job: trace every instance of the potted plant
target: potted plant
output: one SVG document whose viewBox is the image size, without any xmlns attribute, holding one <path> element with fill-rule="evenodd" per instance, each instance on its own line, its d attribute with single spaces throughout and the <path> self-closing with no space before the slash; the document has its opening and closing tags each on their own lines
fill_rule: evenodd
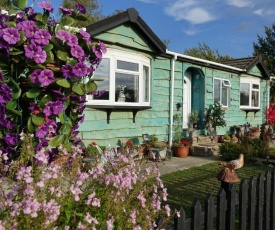
<svg viewBox="0 0 275 230">
<path fill-rule="evenodd" d="M 175 157 L 184 158 L 188 156 L 191 143 L 191 142 L 187 140 L 184 140 L 180 142 L 181 143 L 175 144 L 173 146 L 173 154 Z"/>
<path fill-rule="evenodd" d="M 190 115 L 190 120 L 189 118 L 190 122 L 190 127 L 196 128 L 197 127 L 197 123 L 199 119 L 199 116 L 198 111 L 192 111 Z"/>
</svg>

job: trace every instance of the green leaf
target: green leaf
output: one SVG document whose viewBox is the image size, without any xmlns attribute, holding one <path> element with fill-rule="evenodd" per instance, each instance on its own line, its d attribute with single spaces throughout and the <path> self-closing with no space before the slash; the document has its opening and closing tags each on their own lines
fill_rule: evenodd
<svg viewBox="0 0 275 230">
<path fill-rule="evenodd" d="M 60 60 L 65 61 L 69 60 L 68 59 L 68 53 L 60 50 L 57 51 L 57 56 Z"/>
<path fill-rule="evenodd" d="M 59 79 L 61 80 L 57 80 L 56 83 L 61 86 L 65 88 L 70 88 L 70 84 L 67 79 Z"/>
<path fill-rule="evenodd" d="M 47 55 L 46 62 L 48 63 L 52 63 L 54 60 L 54 55 L 51 51 L 47 51 L 46 54 Z"/>
<path fill-rule="evenodd" d="M 93 78 L 89 80 L 93 81 L 103 81 L 105 79 L 99 78 Z"/>
<path fill-rule="evenodd" d="M 44 25 L 46 25 L 48 21 L 49 15 L 49 11 L 44 11 L 44 13 L 42 17 L 42 21 Z"/>
<path fill-rule="evenodd" d="M 42 21 L 42 14 L 41 13 L 37 13 L 36 17 L 35 17 L 37 21 Z"/>
<path fill-rule="evenodd" d="M 17 116 L 22 116 L 22 113 L 20 111 L 11 109 L 7 109 L 7 113 L 10 114 L 19 115 Z"/>
<path fill-rule="evenodd" d="M 49 141 L 49 145 L 53 147 L 57 147 L 58 146 L 64 142 L 64 136 L 59 135 L 54 137 Z"/>
<path fill-rule="evenodd" d="M 39 107 L 44 108 L 47 103 L 52 100 L 51 97 L 47 96 L 44 96 L 39 102 Z"/>
<path fill-rule="evenodd" d="M 82 15 L 77 15 L 76 18 L 77 20 L 82 21 L 87 21 L 87 17 L 86 17 Z"/>
<path fill-rule="evenodd" d="M 62 112 L 58 114 L 58 117 L 61 123 L 64 124 L 65 122 L 65 120 L 64 113 Z"/>
<path fill-rule="evenodd" d="M 18 99 L 21 95 L 21 89 L 18 83 L 16 82 L 15 81 L 12 77 L 8 83 L 8 85 L 12 90 L 12 96 L 13 100 Z"/>
<path fill-rule="evenodd" d="M 13 51 L 15 52 L 12 51 L 8 53 L 11 55 L 16 56 L 17 56 L 24 53 L 23 51 Z"/>
<path fill-rule="evenodd" d="M 12 110 L 16 108 L 17 106 L 17 102 L 15 101 L 8 101 L 10 102 L 6 103 L 6 109 Z"/>
<path fill-rule="evenodd" d="M 22 11 L 18 9 L 11 9 L 8 11 L 8 15 L 16 14 Z"/>
<path fill-rule="evenodd" d="M 72 152 L 73 151 L 72 148 L 72 144 L 70 143 L 66 144 L 63 144 L 63 148 L 65 148 L 67 152 Z"/>
<path fill-rule="evenodd" d="M 73 84 L 72 89 L 72 91 L 81 96 L 84 95 L 85 95 L 86 91 L 85 93 L 85 86 L 82 84 Z"/>
<path fill-rule="evenodd" d="M 33 125 L 31 117 L 28 119 L 28 121 L 27 126 L 28 130 L 30 133 L 34 133 L 35 129 Z"/>
<path fill-rule="evenodd" d="M 75 59 L 69 59 L 68 64 L 72 65 L 73 66 L 74 66 L 79 62 Z"/>
<path fill-rule="evenodd" d="M 53 49 L 54 46 L 51 44 L 47 44 L 44 48 L 45 51 L 49 51 Z"/>
<path fill-rule="evenodd" d="M 24 10 L 27 5 L 28 1 L 29 0 L 13 0 L 12 2 L 14 6 L 15 6 L 23 10 L 23 8 Z"/>
<path fill-rule="evenodd" d="M 71 125 L 68 123 L 63 124 L 60 128 L 59 131 L 60 134 L 67 134 L 67 136 L 70 132 L 71 134 L 71 129 L 72 129 Z"/>
<path fill-rule="evenodd" d="M 40 113 L 41 114 L 32 115 L 31 117 L 33 125 L 34 124 L 38 126 L 44 123 L 45 119 L 45 118 L 44 114 Z"/>
<path fill-rule="evenodd" d="M 89 80 L 85 85 L 85 88 L 86 92 L 91 93 L 95 91 L 96 91 L 97 87 L 96 83 L 93 81 Z"/>
<path fill-rule="evenodd" d="M 51 44 L 52 42 L 55 48 L 55 49 L 59 50 L 57 49 L 62 49 L 63 48 L 63 44 L 61 40 L 60 40 L 54 36 L 52 36 L 50 40 L 51 42 Z"/>
<path fill-rule="evenodd" d="M 32 88 L 32 89 L 27 92 L 26 91 L 26 96 L 29 98 L 34 98 L 38 96 L 40 94 L 41 90 L 37 88 Z"/>
<path fill-rule="evenodd" d="M 75 21 L 74 20 L 74 19 L 68 16 L 66 18 L 65 16 L 65 20 L 64 18 L 62 22 L 64 24 L 62 25 L 67 25 L 68 26 L 73 25 Z"/>
</svg>

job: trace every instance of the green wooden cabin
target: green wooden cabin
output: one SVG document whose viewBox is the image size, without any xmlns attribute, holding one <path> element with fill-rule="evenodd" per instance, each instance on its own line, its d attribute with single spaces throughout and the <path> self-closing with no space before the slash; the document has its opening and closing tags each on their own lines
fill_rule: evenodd
<svg viewBox="0 0 275 230">
<path fill-rule="evenodd" d="M 101 145 L 111 144 L 112 146 L 119 145 L 131 139 L 136 140 L 135 144 L 142 143 L 142 134 L 147 133 L 151 135 L 156 135 L 159 141 L 167 141 L 171 145 L 173 138 L 173 115 L 181 112 L 183 131 L 188 129 L 190 112 L 199 111 L 199 118 L 198 129 L 203 131 L 204 127 L 203 121 L 205 108 L 214 103 L 220 101 L 225 111 L 227 126 L 223 128 L 218 128 L 218 134 L 230 133 L 230 127 L 234 125 L 240 125 L 250 122 L 253 126 L 260 125 L 265 121 L 265 112 L 269 103 L 269 74 L 260 57 L 254 57 L 231 60 L 222 64 L 188 56 L 175 52 L 168 51 L 163 43 L 143 20 L 135 9 L 131 8 L 126 11 L 97 22 L 87 27 L 87 31 L 95 39 L 105 43 L 107 50 L 99 67 L 95 72 L 94 77 L 104 79 L 98 82 L 98 88 L 95 94 L 87 96 L 87 105 L 85 111 L 85 121 L 80 126 L 80 136 L 86 145 L 94 141 Z"/>
</svg>

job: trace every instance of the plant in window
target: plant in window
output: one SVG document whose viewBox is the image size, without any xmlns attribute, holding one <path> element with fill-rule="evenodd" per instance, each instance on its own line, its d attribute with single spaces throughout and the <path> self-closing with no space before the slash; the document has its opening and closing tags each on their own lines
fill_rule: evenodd
<svg viewBox="0 0 275 230">
<path fill-rule="evenodd" d="M 18 151 L 20 147 L 19 133 L 23 130 L 34 135 L 37 150 L 48 145 L 55 147 L 61 144 L 69 148 L 77 134 L 78 123 L 83 121 L 84 117 L 82 114 L 85 107 L 85 94 L 93 93 L 96 89 L 95 79 L 91 78 L 102 58 L 102 53 L 106 52 L 105 44 L 92 42 L 89 34 L 83 30 L 71 27 L 75 19 L 86 20 L 81 13 L 86 9 L 78 3 L 75 9 L 67 9 L 61 6 L 59 8 L 62 13 L 59 24 L 52 18 L 53 8 L 49 2 L 44 1 L 36 4 L 43 9 L 43 13 L 36 13 L 32 7 L 27 7 L 27 0 L 13 2 L 15 8 L 7 14 L 0 14 L 0 25 L 1 29 L 0 38 L 0 89 L 1 93 L 0 100 L 1 117 L 0 128 L 0 136 L 5 138 L 0 139 L 0 146 L 2 151 L 9 153 L 10 160 L 18 155 Z M 84 85 L 83 78 L 88 79 Z"/>
<path fill-rule="evenodd" d="M 211 105 L 205 111 L 205 118 L 204 120 L 206 124 L 211 125 L 214 129 L 218 126 L 222 126 L 222 127 L 226 126 L 225 116 L 225 112 L 222 108 L 221 104 L 220 103 L 216 103 Z"/>
</svg>

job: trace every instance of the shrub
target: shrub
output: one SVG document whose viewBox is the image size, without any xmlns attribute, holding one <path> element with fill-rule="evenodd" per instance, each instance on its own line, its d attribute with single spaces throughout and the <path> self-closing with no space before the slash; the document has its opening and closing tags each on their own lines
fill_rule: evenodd
<svg viewBox="0 0 275 230">
<path fill-rule="evenodd" d="M 265 157 L 265 155 L 269 148 L 269 145 L 267 141 L 262 141 L 261 139 L 257 138 L 245 138 L 242 143 L 242 145 L 243 153 L 249 158 L 261 158 Z"/>
<path fill-rule="evenodd" d="M 105 165 L 100 161 L 95 161 L 88 171 L 83 171 L 82 150 L 78 147 L 73 147 L 74 151 L 70 154 L 60 146 L 58 154 L 59 158 L 49 163 L 49 153 L 45 148 L 35 152 L 32 159 L 17 161 L 5 165 L 2 169 L 6 176 L 0 178 L 0 229 L 40 229 L 152 229 L 156 226 L 155 221 L 160 214 L 170 215 L 170 209 L 168 205 L 162 205 L 162 201 L 167 201 L 167 190 L 164 186 L 157 168 L 149 168 L 142 170 L 134 161 L 132 157 L 119 154 L 112 158 L 108 157 L 108 161 Z M 5 163 L 8 154 L 0 152 L 0 159 Z M 28 135 L 21 135 L 21 139 L 32 138 Z M 15 174 L 10 174 L 12 167 Z"/>
<path fill-rule="evenodd" d="M 264 157 L 269 148 L 268 142 L 262 141 L 261 139 L 255 138 L 249 138 L 247 137 L 243 139 L 242 143 L 236 143 L 230 142 L 228 143 L 224 143 L 219 146 L 219 154 L 222 158 L 222 159 L 227 161 L 231 160 L 236 159 L 238 158 L 240 153 L 244 154 L 245 158 L 253 158 L 257 157 L 262 158 Z"/>
<path fill-rule="evenodd" d="M 242 149 L 240 144 L 238 143 L 229 142 L 225 142 L 219 146 L 219 154 L 223 160 L 228 161 L 238 158 L 240 153 L 241 153 L 241 149 Z"/>
</svg>

